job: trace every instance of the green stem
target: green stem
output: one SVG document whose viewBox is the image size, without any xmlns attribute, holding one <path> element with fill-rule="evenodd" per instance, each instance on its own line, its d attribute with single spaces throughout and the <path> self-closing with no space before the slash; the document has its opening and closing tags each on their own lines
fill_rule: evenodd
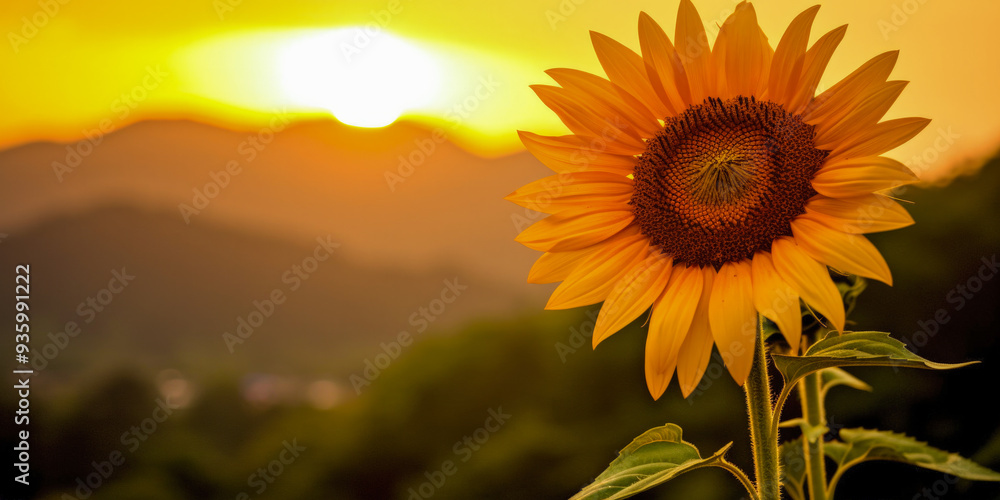
<svg viewBox="0 0 1000 500">
<path fill-rule="evenodd" d="M 748 379 L 745 385 L 756 477 L 756 484 L 758 495 L 761 500 L 780 500 L 780 488 L 777 432 L 772 433 L 770 428 L 773 416 L 772 400 L 765 348 L 764 348 L 761 318 L 758 319 L 753 361 Z"/>
<path fill-rule="evenodd" d="M 774 412 L 771 424 L 771 435 L 777 436 L 783 410 L 783 408 L 791 392 L 791 387 L 787 386 L 783 386 L 774 407 Z"/>
<path fill-rule="evenodd" d="M 860 459 L 856 462 L 849 462 L 846 464 L 839 465 L 839 466 L 830 481 L 827 491 L 827 498 L 834 499 L 835 490 L 838 483 L 843 474 L 850 466 L 855 464 L 861 461 Z"/>
<path fill-rule="evenodd" d="M 760 500 L 753 484 L 743 471 L 733 464 L 723 459 L 719 466 L 727 470 L 735 476 L 741 483 L 745 487 L 751 498 L 751 500 Z"/>
<path fill-rule="evenodd" d="M 821 372 L 817 371 L 806 376 L 800 381 L 798 386 L 802 407 L 803 419 L 807 422 L 803 438 L 803 454 L 806 460 L 808 488 L 811 500 L 827 500 L 827 481 L 823 435 L 826 430 L 826 420 L 821 391 Z"/>
</svg>

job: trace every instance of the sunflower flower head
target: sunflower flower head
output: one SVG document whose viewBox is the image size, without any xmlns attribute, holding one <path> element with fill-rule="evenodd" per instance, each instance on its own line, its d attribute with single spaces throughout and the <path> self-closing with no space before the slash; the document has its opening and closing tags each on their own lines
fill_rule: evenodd
<svg viewBox="0 0 1000 500">
<path fill-rule="evenodd" d="M 915 137 L 930 121 L 919 117 L 880 121 L 907 83 L 887 80 L 897 58 L 896 51 L 878 55 L 826 91 L 815 95 L 822 75 L 847 26 L 840 27 L 807 44 L 818 5 L 795 17 L 774 49 L 760 28 L 752 5 L 743 1 L 722 25 L 714 44 L 709 46 L 703 24 L 691 0 L 681 0 L 673 41 L 649 15 L 639 14 L 640 54 L 599 33 L 592 33 L 593 45 L 607 78 L 571 69 L 552 69 L 547 72 L 559 86 L 538 85 L 531 87 L 572 133 L 555 137 L 519 132 L 527 149 L 557 174 L 520 188 L 508 200 L 551 215 L 524 230 L 516 241 L 544 253 L 529 272 L 529 283 L 561 282 L 545 307 L 563 309 L 603 302 L 593 336 L 594 346 L 651 309 L 645 355 L 647 388 L 655 399 L 662 395 L 675 373 L 685 398 L 698 386 L 716 345 L 733 379 L 742 386 L 750 372 L 758 314 L 776 323 L 794 353 L 801 337 L 800 299 L 835 329 L 844 330 L 844 304 L 827 268 L 892 284 L 888 265 L 863 233 L 896 229 L 914 222 L 901 206 L 880 192 L 918 179 L 901 163 L 881 155 Z"/>
</svg>

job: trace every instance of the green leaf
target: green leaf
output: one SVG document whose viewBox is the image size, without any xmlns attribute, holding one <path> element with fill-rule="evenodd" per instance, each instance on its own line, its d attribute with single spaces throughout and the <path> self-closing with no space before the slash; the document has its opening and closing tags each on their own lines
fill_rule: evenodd
<svg viewBox="0 0 1000 500">
<path fill-rule="evenodd" d="M 971 480 L 988 481 L 1000 481 L 1000 474 L 956 454 L 935 448 L 908 436 L 893 432 L 859 428 L 839 430 L 841 442 L 826 442 L 825 453 L 844 469 L 863 461 L 880 460 L 897 461 Z"/>
<path fill-rule="evenodd" d="M 823 369 L 846 366 L 887 366 L 943 370 L 967 366 L 976 362 L 949 364 L 931 362 L 907 350 L 903 343 L 890 337 L 886 332 L 849 332 L 841 334 L 833 333 L 811 346 L 803 356 L 794 356 L 773 354 L 772 358 L 785 381 L 785 385 L 789 386 L 808 374 Z"/>
<path fill-rule="evenodd" d="M 781 480 L 785 490 L 793 500 L 805 500 L 804 487 L 806 475 L 806 462 L 803 453 L 802 437 L 793 440 L 782 443 L 779 449 L 779 457 L 782 465 L 781 472 Z"/>
<path fill-rule="evenodd" d="M 571 500 L 623 499 L 640 493 L 674 478 L 683 473 L 703 467 L 712 466 L 724 467 L 725 462 L 723 455 L 732 446 L 731 442 L 710 457 L 702 458 L 696 446 L 682 440 L 682 428 L 672 423 L 649 430 L 633 440 L 595 481 L 573 496 Z"/>
<path fill-rule="evenodd" d="M 831 388 L 841 385 L 868 392 L 873 390 L 871 386 L 848 372 L 840 368 L 835 367 L 822 370 L 821 375 L 821 396 L 825 401 L 825 396 Z"/>
</svg>

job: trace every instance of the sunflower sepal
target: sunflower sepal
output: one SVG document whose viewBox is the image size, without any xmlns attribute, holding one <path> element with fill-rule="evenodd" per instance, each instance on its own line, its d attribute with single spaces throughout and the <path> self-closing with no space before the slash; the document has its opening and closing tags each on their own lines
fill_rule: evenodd
<svg viewBox="0 0 1000 500">
<path fill-rule="evenodd" d="M 684 473 L 706 467 L 719 467 L 730 471 L 747 488 L 751 498 L 757 499 L 752 483 L 740 469 L 726 460 L 724 456 L 733 443 L 728 443 L 713 454 L 703 458 L 695 446 L 683 440 L 682 429 L 676 424 L 669 423 L 648 430 L 636 438 L 627 446 L 619 452 L 619 456 L 589 485 L 573 496 L 570 500 L 614 500 L 628 498 L 662 484 Z"/>
</svg>

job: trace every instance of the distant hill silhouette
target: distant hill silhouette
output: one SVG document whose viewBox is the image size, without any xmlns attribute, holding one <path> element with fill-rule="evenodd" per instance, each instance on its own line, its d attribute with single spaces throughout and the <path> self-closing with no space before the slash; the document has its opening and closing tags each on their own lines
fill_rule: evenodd
<svg viewBox="0 0 1000 500">
<path fill-rule="evenodd" d="M 456 266 L 430 268 L 418 273 L 389 265 L 376 268 L 356 264 L 335 248 L 331 257 L 315 266 L 304 261 L 313 255 L 318 241 L 302 238 L 290 242 L 198 220 L 187 226 L 175 213 L 145 211 L 124 207 L 111 207 L 81 214 L 56 218 L 10 235 L 0 243 L 0 267 L 10 274 L 18 263 L 31 264 L 32 349 L 39 351 L 59 337 L 67 322 L 74 320 L 81 330 L 45 369 L 53 375 L 87 376 L 109 365 L 127 363 L 205 372 L 220 368 L 302 375 L 345 372 L 363 368 L 361 360 L 379 353 L 379 344 L 406 330 L 416 337 L 481 316 L 501 314 L 520 307 L 523 294 Z M 281 290 L 285 299 L 242 344 L 234 344 L 231 355 L 222 332 L 235 333 L 239 317 L 246 319 L 260 301 L 262 312 L 272 309 L 265 302 L 275 288 Z M 410 315 L 439 298 L 448 278 L 468 287 L 418 333 L 423 321 L 410 322 Z M 0 320 L 12 324 L 13 307 L 0 311 Z M 117 275 L 126 275 L 124 288 L 120 282 L 108 285 Z"/>
<path fill-rule="evenodd" d="M 33 143 L 0 152 L 0 232 L 12 234 L 54 215 L 72 213 L 117 203 L 168 213 L 183 223 L 181 203 L 195 208 L 196 188 L 209 203 L 187 219 L 213 221 L 264 235 L 308 239 L 323 234 L 337 234 L 345 254 L 366 263 L 421 270 L 438 264 L 465 267 L 509 285 L 521 284 L 536 253 L 512 241 L 519 229 L 511 220 L 525 211 L 501 198 L 518 187 L 547 174 L 548 170 L 526 152 L 492 160 L 473 155 L 449 142 L 447 126 L 437 131 L 405 122 L 381 129 L 358 129 L 327 120 L 292 124 L 279 131 L 238 132 L 189 121 L 155 121 L 138 123 L 93 140 L 69 144 Z M 237 175 L 225 174 L 227 166 L 240 169 Z M 228 184 L 219 190 L 206 184 Z M 400 168 L 402 155 L 409 163 Z M 387 182 L 387 173 L 398 176 Z"/>
</svg>

